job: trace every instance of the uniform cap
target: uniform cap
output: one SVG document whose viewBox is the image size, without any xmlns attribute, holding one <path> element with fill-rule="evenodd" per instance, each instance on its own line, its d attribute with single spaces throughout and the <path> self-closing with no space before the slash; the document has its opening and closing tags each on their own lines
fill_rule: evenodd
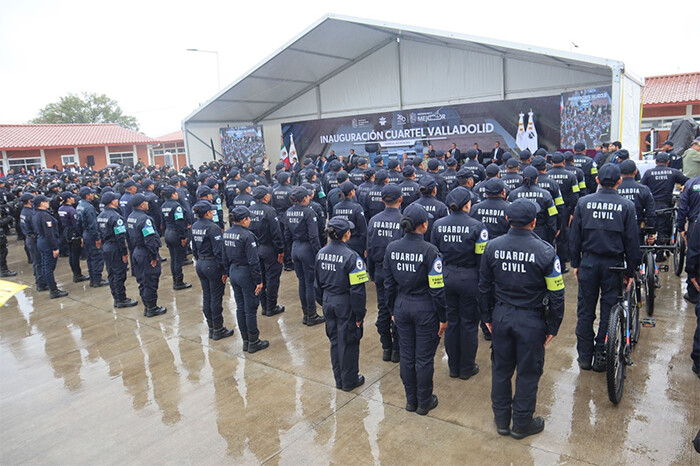
<svg viewBox="0 0 700 466">
<path fill-rule="evenodd" d="M 399 164 L 398 160 L 394 159 L 390 159 L 388 163 L 388 167 L 389 169 L 393 169 L 399 166 Z"/>
<path fill-rule="evenodd" d="M 212 192 L 211 188 L 206 185 L 202 185 L 198 187 L 196 191 L 196 195 L 198 198 L 202 198 L 212 194 Z"/>
<path fill-rule="evenodd" d="M 416 156 L 417 157 L 414 157 L 412 161 L 412 165 L 415 167 L 420 167 L 422 164 L 422 160 L 421 158 Z"/>
<path fill-rule="evenodd" d="M 246 218 L 250 218 L 250 212 L 248 208 L 244 206 L 236 206 L 232 211 L 232 216 L 234 221 L 240 221 Z"/>
<path fill-rule="evenodd" d="M 72 193 L 69 191 L 64 191 L 60 193 L 60 196 L 64 201 L 70 197 L 73 197 L 73 193 Z"/>
<path fill-rule="evenodd" d="M 396 184 L 390 183 L 381 188 L 381 196 L 383 201 L 389 202 L 393 202 L 397 200 L 402 197 L 402 192 L 400 187 Z"/>
<path fill-rule="evenodd" d="M 531 152 L 527 149 L 525 149 L 519 153 L 519 156 L 520 160 L 527 160 L 531 158 L 532 156 Z"/>
<path fill-rule="evenodd" d="M 443 157 L 445 156 L 445 152 L 441 150 L 437 150 L 436 152 L 435 150 L 435 156 L 436 158 Z"/>
<path fill-rule="evenodd" d="M 292 196 L 298 201 L 299 201 L 306 197 L 310 195 L 309 191 L 305 188 L 302 186 L 298 187 L 297 187 L 292 191 L 291 196 Z"/>
<path fill-rule="evenodd" d="M 314 170 L 310 169 L 308 169 L 305 175 L 305 178 L 309 181 L 311 181 L 316 174 L 316 173 Z"/>
<path fill-rule="evenodd" d="M 624 160 L 629 159 L 629 151 L 625 149 L 621 149 L 617 151 L 616 152 L 618 159 L 620 159 Z"/>
<path fill-rule="evenodd" d="M 500 169 L 495 163 L 491 163 L 493 164 L 490 164 L 486 167 L 485 172 L 488 177 L 493 177 L 497 175 L 500 171 Z"/>
<path fill-rule="evenodd" d="M 474 159 L 478 156 L 478 152 L 474 149 L 470 149 L 466 152 L 466 156 L 470 159 Z"/>
<path fill-rule="evenodd" d="M 113 192 L 107 192 L 102 194 L 101 200 L 102 204 L 107 205 L 117 199 L 119 199 L 119 195 L 117 193 Z"/>
<path fill-rule="evenodd" d="M 369 178 L 375 175 L 376 171 L 372 168 L 368 168 L 362 173 L 364 173 L 364 177 Z"/>
<path fill-rule="evenodd" d="M 430 159 L 427 165 L 428 169 L 432 171 L 438 169 L 439 165 L 439 162 L 435 159 Z"/>
<path fill-rule="evenodd" d="M 129 179 L 124 182 L 124 188 L 128 188 L 136 186 L 136 182 L 132 179 Z"/>
<path fill-rule="evenodd" d="M 531 164 L 534 167 L 539 170 L 544 169 L 546 168 L 547 162 L 546 164 L 546 159 L 542 156 L 541 155 L 537 155 L 532 159 Z"/>
<path fill-rule="evenodd" d="M 140 205 L 147 200 L 143 194 L 139 193 L 137 193 L 132 196 L 129 200 L 129 205 L 132 207 L 138 206 Z"/>
<path fill-rule="evenodd" d="M 339 236 L 343 236 L 346 232 L 355 228 L 355 225 L 350 221 L 338 216 L 334 216 L 331 220 L 328 221 L 328 227 L 333 228 Z"/>
<path fill-rule="evenodd" d="M 32 203 L 34 207 L 38 206 L 41 202 L 49 202 L 49 200 L 46 196 L 42 195 L 37 195 L 32 199 Z"/>
<path fill-rule="evenodd" d="M 243 192 L 248 189 L 250 188 L 250 184 L 246 181 L 244 180 L 237 182 L 237 188 L 239 192 Z"/>
<path fill-rule="evenodd" d="M 458 164 L 457 160 L 452 157 L 449 157 L 446 162 L 447 166 L 454 166 Z"/>
<path fill-rule="evenodd" d="M 515 168 L 519 167 L 519 163 L 515 158 L 511 158 L 507 160 L 506 165 L 507 168 Z"/>
<path fill-rule="evenodd" d="M 363 157 L 362 157 L 358 159 L 356 163 L 359 166 L 363 166 L 367 165 L 368 161 Z"/>
<path fill-rule="evenodd" d="M 383 161 L 383 156 L 379 155 L 378 155 L 374 157 L 374 163 L 377 164 L 382 163 Z"/>
<path fill-rule="evenodd" d="M 488 195 L 497 195 L 501 193 L 505 189 L 505 185 L 502 180 L 496 178 L 492 178 L 486 182 L 484 186 L 485 188 L 485 193 Z"/>
<path fill-rule="evenodd" d="M 341 169 L 342 165 L 339 160 L 333 160 L 330 164 L 330 169 L 334 171 L 337 171 Z"/>
<path fill-rule="evenodd" d="M 429 220 L 429 218 L 432 218 L 432 215 L 427 212 L 420 204 L 413 203 L 406 207 L 403 213 L 404 217 L 410 219 L 414 226 L 414 227 L 419 225 Z"/>
<path fill-rule="evenodd" d="M 619 166 L 621 173 L 622 174 L 626 175 L 630 175 L 634 173 L 636 169 L 637 169 L 636 164 L 633 160 L 627 159 L 620 163 Z"/>
<path fill-rule="evenodd" d="M 176 191 L 176 189 L 172 186 L 166 186 L 161 189 L 161 192 L 165 198 L 170 198 Z"/>
<path fill-rule="evenodd" d="M 375 181 L 387 179 L 389 176 L 388 170 L 380 169 L 375 173 Z"/>
<path fill-rule="evenodd" d="M 339 187 L 340 191 L 346 196 L 355 189 L 355 185 L 352 182 L 348 181 L 344 181 Z"/>
<path fill-rule="evenodd" d="M 341 170 L 337 173 L 336 178 L 339 184 L 349 179 L 349 175 L 347 171 L 343 170 Z"/>
<path fill-rule="evenodd" d="M 669 162 L 670 158 L 667 152 L 660 152 L 656 155 L 655 159 L 657 163 L 664 163 Z"/>
<path fill-rule="evenodd" d="M 523 178 L 529 178 L 533 180 L 537 178 L 539 174 L 536 168 L 532 166 L 529 166 L 524 169 L 522 174 Z"/>
<path fill-rule="evenodd" d="M 28 201 L 33 199 L 34 197 L 32 194 L 28 193 L 23 193 L 19 198 L 22 203 L 26 203 Z"/>
<path fill-rule="evenodd" d="M 218 180 L 216 178 L 210 177 L 212 178 L 208 178 L 205 183 L 206 185 L 213 189 L 216 184 L 218 184 Z"/>
<path fill-rule="evenodd" d="M 144 189 L 149 186 L 154 185 L 154 181 L 148 178 L 142 180 L 141 185 Z"/>
<path fill-rule="evenodd" d="M 90 194 L 94 194 L 95 192 L 92 188 L 85 186 L 79 189 L 79 196 L 84 199 L 85 198 Z"/>
<path fill-rule="evenodd" d="M 425 175 L 420 178 L 419 185 L 421 187 L 425 187 L 429 191 L 437 187 L 437 183 L 435 179 L 432 175 Z"/>
<path fill-rule="evenodd" d="M 194 212 L 199 216 L 203 215 L 207 212 L 211 210 L 215 210 L 215 208 L 213 204 L 207 200 L 201 200 L 197 202 L 196 202 L 193 207 Z"/>
<path fill-rule="evenodd" d="M 674 146 L 674 145 L 673 141 L 669 140 L 667 140 L 661 145 L 665 145 Z"/>
<path fill-rule="evenodd" d="M 564 161 L 564 155 L 560 152 L 554 152 L 551 159 L 553 164 L 554 163 L 556 164 L 563 163 Z"/>
<path fill-rule="evenodd" d="M 180 182 L 180 177 L 177 175 L 173 175 L 175 176 L 170 177 L 168 181 L 171 186 L 175 186 L 176 185 Z"/>
<path fill-rule="evenodd" d="M 573 161 L 574 159 L 575 158 L 573 153 L 569 151 L 567 151 L 564 155 L 565 162 L 566 161 Z"/>
<path fill-rule="evenodd" d="M 472 170 L 466 167 L 462 167 L 457 173 L 457 178 L 465 180 L 474 177 L 474 174 Z"/>
<path fill-rule="evenodd" d="M 259 186 L 254 189 L 252 194 L 255 199 L 258 200 L 263 199 L 266 195 L 270 193 L 267 187 L 263 186 Z"/>
<path fill-rule="evenodd" d="M 276 175 L 279 183 L 282 184 L 289 180 L 290 179 L 290 175 L 288 172 L 284 171 L 280 172 Z"/>
<path fill-rule="evenodd" d="M 615 164 L 611 163 L 607 163 L 602 167 L 598 170 L 597 176 L 600 184 L 604 186 L 612 186 L 619 180 L 621 176 L 621 172 L 619 166 Z"/>
<path fill-rule="evenodd" d="M 583 151 L 586 149 L 586 145 L 582 142 L 577 142 L 576 144 L 575 142 L 574 149 L 576 151 Z"/>
<path fill-rule="evenodd" d="M 530 224 L 536 217 L 540 209 L 536 202 L 527 198 L 519 198 L 507 206 L 505 210 L 506 215 L 510 224 L 516 226 L 524 226 Z"/>
<path fill-rule="evenodd" d="M 450 194 L 450 204 L 456 204 L 457 210 L 461 210 L 467 203 L 471 201 L 472 197 L 470 191 L 462 187 L 460 187 L 453 190 Z"/>
<path fill-rule="evenodd" d="M 413 166 L 407 165 L 409 166 L 404 167 L 402 173 L 404 177 L 409 177 L 414 175 L 415 174 L 415 170 Z"/>
<path fill-rule="evenodd" d="M 535 156 L 539 156 L 546 157 L 547 155 L 547 153 L 545 149 L 543 148 L 538 148 L 533 155 Z"/>
</svg>

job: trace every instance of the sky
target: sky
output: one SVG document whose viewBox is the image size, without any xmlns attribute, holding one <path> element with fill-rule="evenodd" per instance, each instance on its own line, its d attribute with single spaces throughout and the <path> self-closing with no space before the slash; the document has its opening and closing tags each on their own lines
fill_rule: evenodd
<svg viewBox="0 0 700 466">
<path fill-rule="evenodd" d="M 690 43 L 694 23 L 665 22 L 662 17 L 683 18 L 678 12 L 698 11 L 693 0 L 620 2 L 595 0 L 582 2 L 540 1 L 475 1 L 407 2 L 351 0 L 341 1 L 199 1 L 123 0 L 116 2 L 69 0 L 0 0 L 0 123 L 27 123 L 42 107 L 70 93 L 92 92 L 105 94 L 119 102 L 124 113 L 138 118 L 141 132 L 155 138 L 179 129 L 183 119 L 218 91 L 216 54 L 185 51 L 189 48 L 218 51 L 222 88 L 237 79 L 325 14 L 334 13 L 524 43 L 624 61 L 627 69 L 639 77 L 700 71 L 700 56 Z"/>
</svg>

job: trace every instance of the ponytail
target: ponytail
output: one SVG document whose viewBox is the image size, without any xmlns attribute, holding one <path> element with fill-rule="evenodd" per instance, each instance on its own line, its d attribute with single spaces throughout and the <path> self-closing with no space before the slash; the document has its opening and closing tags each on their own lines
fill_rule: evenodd
<svg viewBox="0 0 700 466">
<path fill-rule="evenodd" d="M 408 217 L 403 217 L 400 222 L 400 226 L 405 234 L 406 233 L 410 233 L 414 231 L 415 231 L 416 227 L 413 223 L 413 221 Z"/>
<path fill-rule="evenodd" d="M 329 239 L 333 240 L 338 241 L 342 240 L 343 235 L 339 235 L 339 234 L 335 229 L 334 227 L 330 226 L 328 226 L 325 230 L 325 232 Z"/>
</svg>

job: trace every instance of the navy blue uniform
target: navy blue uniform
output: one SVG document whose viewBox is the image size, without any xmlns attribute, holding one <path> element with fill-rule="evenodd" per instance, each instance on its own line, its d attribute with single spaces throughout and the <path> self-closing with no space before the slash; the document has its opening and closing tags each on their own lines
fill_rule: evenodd
<svg viewBox="0 0 700 466">
<path fill-rule="evenodd" d="M 95 207 L 85 199 L 81 199 L 76 210 L 79 224 L 87 257 L 88 272 L 90 277 L 90 284 L 99 284 L 102 280 L 102 271 L 104 267 L 104 260 L 101 252 L 96 243 L 100 238 L 97 221 L 97 213 Z"/>
<path fill-rule="evenodd" d="M 365 254 L 365 248 L 367 240 L 367 222 L 362 207 L 351 199 L 345 199 L 334 206 L 333 211 L 333 217 L 339 217 L 351 222 L 356 226 L 351 231 L 351 238 L 346 244 L 363 258 Z"/>
<path fill-rule="evenodd" d="M 263 282 L 258 251 L 256 235 L 241 225 L 234 225 L 224 233 L 224 246 L 223 251 L 225 268 L 228 272 L 236 303 L 236 314 L 240 332 L 244 335 L 248 335 L 251 341 L 256 341 L 259 334 L 257 323 L 257 317 L 258 297 L 255 293 L 255 288 Z"/>
<path fill-rule="evenodd" d="M 557 232 L 557 218 L 558 212 L 553 199 L 549 192 L 537 186 L 531 186 L 524 185 L 512 191 L 507 199 L 511 202 L 520 198 L 527 198 L 536 202 L 540 207 L 534 232 L 544 240 L 553 245 L 554 240 Z"/>
<path fill-rule="evenodd" d="M 367 180 L 362 183 L 356 188 L 356 192 L 355 199 L 361 206 L 365 205 L 367 193 L 376 185 L 373 181 Z"/>
<path fill-rule="evenodd" d="M 226 185 L 224 189 L 225 198 L 227 207 L 230 211 L 233 207 L 233 203 L 238 193 L 237 186 L 237 180 L 230 180 Z"/>
<path fill-rule="evenodd" d="M 315 292 L 316 302 L 322 307 L 326 322 L 326 333 L 330 341 L 330 355 L 337 388 L 351 389 L 357 385 L 358 377 L 359 344 L 363 334 L 363 325 L 356 325 L 364 320 L 366 313 L 366 301 L 365 284 L 369 279 L 365 264 L 358 254 L 341 241 L 332 240 L 329 245 L 320 250 L 316 256 L 315 273 Z"/>
<path fill-rule="evenodd" d="M 567 162 L 564 167 L 564 169 L 572 173 L 576 176 L 578 182 L 579 190 L 579 196 L 583 196 L 589 193 L 588 188 L 585 179 L 584 175 L 583 170 L 577 167 L 572 163 Z M 597 183 L 591 186 L 591 190 L 595 193 Z"/>
<path fill-rule="evenodd" d="M 399 186 L 402 192 L 402 202 L 401 207 L 403 209 L 420 198 L 420 187 L 418 183 L 412 179 L 405 179 Z"/>
<path fill-rule="evenodd" d="M 164 239 L 170 255 L 170 268 L 173 279 L 176 283 L 184 278 L 182 269 L 186 254 L 186 244 L 184 247 L 182 242 L 188 239 L 188 222 L 187 215 L 182 206 L 177 200 L 171 199 L 167 199 L 161 207 L 161 211 L 165 228 Z"/>
<path fill-rule="evenodd" d="M 673 202 L 673 191 L 676 184 L 685 184 L 689 179 L 678 170 L 662 165 L 657 166 L 645 172 L 641 182 L 649 188 L 654 198 L 656 209 L 663 209 L 671 207 Z M 657 232 L 661 238 L 660 241 L 667 245 L 672 229 L 672 217 L 669 213 L 658 215 L 656 225 Z"/>
<path fill-rule="evenodd" d="M 501 179 L 506 186 L 509 191 L 513 191 L 521 186 L 523 182 L 523 178 L 520 174 L 513 172 L 507 172 L 502 175 Z"/>
<path fill-rule="evenodd" d="M 574 158 L 573 165 L 582 170 L 587 191 L 589 193 L 595 192 L 596 186 L 597 186 L 596 177 L 598 172 L 596 163 L 594 162 L 592 158 L 584 154 L 579 154 L 575 153 Z"/>
<path fill-rule="evenodd" d="M 35 212 L 32 208 L 26 206 L 22 208 L 20 215 L 20 228 L 26 239 L 24 239 L 26 248 L 29 252 L 29 257 L 32 263 L 33 272 L 36 286 L 41 289 L 45 288 L 47 285 L 44 279 L 42 268 L 42 263 L 41 254 L 38 248 L 37 241 L 38 236 L 34 226 L 33 219 Z"/>
<path fill-rule="evenodd" d="M 400 172 L 396 170 L 389 170 L 388 173 L 388 178 L 390 183 L 397 184 L 397 185 L 403 182 L 404 178 L 401 172 Z"/>
<path fill-rule="evenodd" d="M 510 229 L 506 235 L 491 240 L 486 247 L 480 266 L 479 291 L 481 295 L 482 319 L 492 324 L 492 386 L 491 399 L 496 423 L 500 426 L 509 426 L 512 417 L 513 429 L 522 429 L 528 426 L 535 410 L 538 383 L 543 371 L 545 353 L 544 344 L 547 335 L 556 335 L 563 318 L 564 308 L 564 283 L 561 274 L 561 265 L 552 246 L 527 229 Z M 517 366 L 516 393 L 512 394 L 512 376 Z M 549 311 L 545 312 L 544 298 L 549 298 Z"/>
<path fill-rule="evenodd" d="M 58 208 L 59 223 L 61 227 L 62 235 L 63 239 L 68 246 L 69 258 L 69 262 L 74 278 L 81 277 L 82 273 L 80 263 L 80 257 L 82 250 L 80 234 L 80 228 L 77 219 L 77 210 L 72 206 L 64 204 Z"/>
<path fill-rule="evenodd" d="M 263 288 L 259 296 L 263 315 L 277 307 L 280 278 L 282 271 L 282 265 L 278 260 L 279 254 L 284 254 L 284 242 L 277 213 L 273 207 L 262 202 L 256 202 L 250 209 L 251 221 L 249 229 L 258 239 L 258 252 L 263 284 Z"/>
<path fill-rule="evenodd" d="M 320 243 L 316 215 L 310 207 L 296 204 L 286 211 L 284 219 L 285 231 L 285 242 L 291 246 L 295 272 L 299 281 L 299 296 L 303 310 L 316 312 L 314 288 L 314 262 L 317 254 L 320 249 Z"/>
<path fill-rule="evenodd" d="M 203 303 L 202 311 L 210 328 L 218 329 L 223 326 L 222 301 L 225 290 L 225 284 L 221 278 L 228 273 L 223 250 L 223 235 L 219 226 L 210 219 L 201 218 L 192 225 L 192 245 L 193 255 L 196 260 L 196 271 L 202 287 Z"/>
<path fill-rule="evenodd" d="M 580 194 L 580 189 L 576 175 L 560 166 L 548 169 L 547 176 L 558 184 L 563 201 L 563 205 L 558 205 L 559 215 L 560 216 L 559 223 L 560 233 L 556 239 L 556 250 L 561 261 L 565 263 L 570 260 L 569 245 L 569 229 L 570 221 Z"/>
<path fill-rule="evenodd" d="M 156 306 L 158 296 L 157 292 L 161 270 L 161 261 L 158 253 L 161 245 L 161 241 L 151 218 L 142 210 L 134 209 L 127 219 L 127 227 L 128 237 L 133 247 L 133 270 L 139 285 L 139 293 L 144 305 L 148 308 Z M 155 267 L 151 265 L 151 261 L 156 261 Z"/>
<path fill-rule="evenodd" d="M 472 208 L 470 212 L 472 217 L 484 224 L 489 233 L 489 238 L 494 239 L 507 233 L 509 229 L 509 224 L 505 215 L 505 210 L 509 203 L 504 198 L 498 198 L 487 198 Z"/>
<path fill-rule="evenodd" d="M 127 275 L 127 265 L 122 258 L 128 254 L 128 250 L 126 242 L 127 231 L 124 220 L 118 211 L 112 208 L 107 207 L 97 216 L 97 221 L 99 229 L 100 239 L 102 242 L 102 253 L 106 266 L 111 293 L 116 304 L 127 299 L 126 292 L 125 283 Z"/>
<path fill-rule="evenodd" d="M 371 218 L 375 215 L 384 210 L 385 205 L 382 201 L 381 191 L 384 184 L 375 184 L 367 193 L 365 197 L 363 206 L 365 214 L 366 220 Z"/>
<path fill-rule="evenodd" d="M 428 241 L 431 236 L 432 227 L 435 221 L 448 215 L 449 210 L 445 204 L 431 195 L 421 195 L 420 198 L 415 201 L 415 203 L 421 205 L 432 217 L 428 219 L 428 228 L 424 236 L 424 240 Z"/>
<path fill-rule="evenodd" d="M 376 286 L 378 312 L 376 324 L 383 350 L 399 351 L 399 339 L 396 326 L 391 319 L 391 314 L 387 306 L 385 289 L 384 268 L 383 263 L 387 246 L 392 242 L 400 239 L 403 234 L 400 224 L 402 216 L 398 208 L 387 208 L 369 220 L 367 234 L 367 264 L 369 273 Z"/>
<path fill-rule="evenodd" d="M 630 177 L 624 177 L 618 189 L 619 194 L 634 203 L 640 241 L 640 245 L 644 238 L 641 226 L 642 222 L 649 228 L 654 228 L 656 219 L 655 206 L 655 202 L 652 194 L 648 187 L 636 181 Z"/>
<path fill-rule="evenodd" d="M 478 288 L 478 270 L 483 252 L 489 239 L 488 231 L 484 225 L 462 210 L 458 210 L 434 223 L 431 235 L 431 241 L 442 254 L 448 325 L 445 334 L 445 346 L 448 357 L 450 376 L 467 378 L 474 374 L 477 369 L 475 360 L 478 344 L 478 326 L 480 319 Z"/>
<path fill-rule="evenodd" d="M 149 190 L 144 190 L 143 194 L 148 202 L 148 206 L 147 215 L 152 218 L 156 231 L 162 236 L 164 229 L 162 214 L 160 206 L 160 201 L 158 197 L 154 192 Z"/>
<path fill-rule="evenodd" d="M 287 270 L 293 268 L 293 263 L 291 250 L 292 246 L 292 242 L 286 240 L 287 234 L 285 231 L 286 225 L 283 220 L 286 212 L 292 205 L 290 198 L 293 188 L 289 185 L 279 185 L 273 189 L 271 199 L 271 204 L 275 209 L 280 222 L 281 232 L 285 240 L 284 261 L 284 265 Z"/>
<path fill-rule="evenodd" d="M 43 278 L 43 282 L 52 290 L 56 289 L 57 285 L 54 276 L 57 259 L 53 257 L 53 251 L 59 249 L 59 234 L 57 220 L 46 210 L 37 209 L 32 219 L 34 230 L 37 235 L 37 246 L 41 256 L 41 273 Z"/>
<path fill-rule="evenodd" d="M 438 331 L 440 322 L 446 322 L 446 302 L 442 271 L 442 259 L 437 248 L 424 240 L 422 234 L 408 233 L 403 238 L 388 245 L 383 263 L 387 305 L 395 321 L 399 335 L 400 351 L 400 372 L 404 387 L 408 404 L 420 407 L 427 407 L 432 399 L 433 389 L 434 358 L 439 341 Z"/>
<path fill-rule="evenodd" d="M 678 207 L 677 226 L 677 231 L 681 232 L 685 231 L 689 239 L 695 228 L 697 228 L 700 217 L 700 175 L 687 181 L 680 196 Z M 691 300 L 698 300 L 698 291 L 690 281 L 690 277 L 687 280 L 687 291 Z"/>
<path fill-rule="evenodd" d="M 696 226 L 689 232 L 688 241 L 688 245 L 686 266 L 686 270 L 689 280 L 689 286 L 693 286 L 689 279 L 694 278 L 700 282 L 700 228 Z M 695 304 L 696 325 L 691 354 L 691 358 L 693 362 L 694 369 L 697 373 L 700 368 L 700 302 Z"/>
<path fill-rule="evenodd" d="M 571 228 L 571 265 L 575 268 L 579 268 L 578 279 L 579 284 L 577 314 L 578 318 L 576 333 L 578 341 L 577 348 L 580 360 L 586 363 L 590 362 L 594 351 L 602 353 L 609 319 L 609 313 L 617 298 L 618 290 L 618 279 L 616 273 L 607 269 L 612 266 L 620 266 L 625 260 L 627 265 L 626 276 L 633 277 L 637 268 L 641 261 L 641 255 L 634 204 L 618 194 L 615 189 L 601 187 L 596 193 L 582 197 L 578 202 Z M 594 336 L 593 325 L 599 294 L 600 296 L 600 322 L 598 332 Z"/>
</svg>

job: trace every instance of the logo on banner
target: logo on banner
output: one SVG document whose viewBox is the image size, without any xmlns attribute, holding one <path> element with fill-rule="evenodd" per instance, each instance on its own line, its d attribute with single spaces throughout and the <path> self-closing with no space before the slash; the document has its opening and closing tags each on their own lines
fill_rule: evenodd
<svg viewBox="0 0 700 466">
<path fill-rule="evenodd" d="M 415 124 L 417 121 L 417 117 L 415 113 L 411 112 L 409 115 L 410 120 L 412 124 Z"/>
<path fill-rule="evenodd" d="M 379 123 L 381 126 L 385 126 L 387 122 L 387 119 L 383 116 L 382 115 L 379 119 Z"/>
<path fill-rule="evenodd" d="M 397 124 L 403 124 L 407 123 L 407 120 L 405 116 L 401 114 L 398 114 L 396 117 Z"/>
<path fill-rule="evenodd" d="M 353 118 L 352 121 L 352 126 L 353 128 L 357 128 L 358 127 L 358 123 L 356 118 Z"/>
</svg>

